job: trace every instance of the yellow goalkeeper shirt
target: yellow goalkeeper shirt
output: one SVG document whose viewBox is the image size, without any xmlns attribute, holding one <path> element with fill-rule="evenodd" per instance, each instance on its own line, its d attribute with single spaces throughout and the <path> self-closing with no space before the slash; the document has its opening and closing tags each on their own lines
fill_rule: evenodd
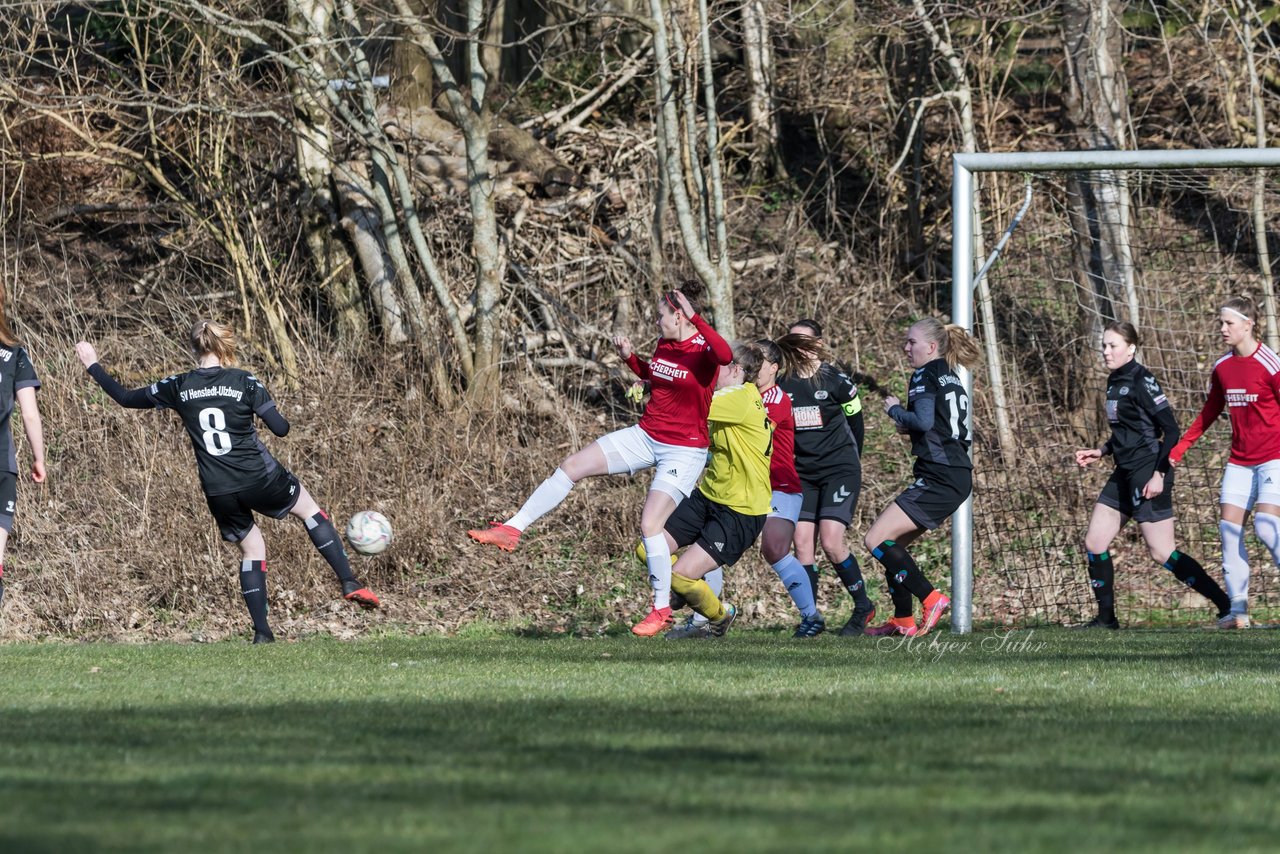
<svg viewBox="0 0 1280 854">
<path fill-rule="evenodd" d="M 770 464 L 773 427 L 767 416 L 760 393 L 754 384 L 745 384 L 727 387 L 714 392 L 709 412 L 711 461 L 699 489 L 707 499 L 746 515 L 757 516 L 769 514 L 771 505 Z"/>
</svg>

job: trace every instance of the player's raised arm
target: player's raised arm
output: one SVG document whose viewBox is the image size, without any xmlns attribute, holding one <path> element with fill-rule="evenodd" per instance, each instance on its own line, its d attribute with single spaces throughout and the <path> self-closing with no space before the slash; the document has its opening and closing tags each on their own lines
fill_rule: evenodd
<svg viewBox="0 0 1280 854">
<path fill-rule="evenodd" d="M 149 394 L 146 387 L 129 390 L 121 384 L 99 363 L 96 349 L 89 342 L 81 341 L 76 346 L 76 353 L 90 375 L 107 394 L 118 404 L 126 408 L 142 409 L 155 408 L 156 404 Z"/>
</svg>

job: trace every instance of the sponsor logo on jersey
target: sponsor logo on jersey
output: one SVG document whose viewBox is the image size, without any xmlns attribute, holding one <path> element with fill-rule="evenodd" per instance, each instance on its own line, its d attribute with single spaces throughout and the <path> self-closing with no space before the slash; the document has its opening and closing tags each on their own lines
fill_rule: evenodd
<svg viewBox="0 0 1280 854">
<path fill-rule="evenodd" d="M 817 390 L 814 394 L 814 398 L 818 400 L 824 400 L 828 398 L 828 392 L 825 390 Z"/>
<path fill-rule="evenodd" d="M 822 428 L 823 422 L 820 407 L 816 406 L 803 406 L 793 408 L 793 415 L 796 430 Z"/>
<path fill-rule="evenodd" d="M 949 374 L 942 374 L 937 377 L 938 382 L 941 386 L 954 385 L 962 385 L 957 377 Z"/>
<path fill-rule="evenodd" d="M 676 364 L 663 359 L 655 359 L 651 360 L 649 367 L 652 374 L 667 380 L 672 381 L 684 379 L 690 375 L 688 370 Z"/>
<path fill-rule="evenodd" d="M 1119 391 L 1119 396 L 1127 396 L 1130 390 L 1128 386 L 1123 386 Z"/>
<path fill-rule="evenodd" d="M 184 389 L 179 392 L 179 399 L 184 402 L 195 399 L 214 397 L 224 397 L 239 401 L 243 398 L 243 392 L 224 385 L 202 389 Z"/>
<path fill-rule="evenodd" d="M 1247 389 L 1226 389 L 1225 394 L 1226 403 L 1230 407 L 1239 407 L 1246 406 L 1258 400 L 1258 395 L 1248 393 Z"/>
</svg>

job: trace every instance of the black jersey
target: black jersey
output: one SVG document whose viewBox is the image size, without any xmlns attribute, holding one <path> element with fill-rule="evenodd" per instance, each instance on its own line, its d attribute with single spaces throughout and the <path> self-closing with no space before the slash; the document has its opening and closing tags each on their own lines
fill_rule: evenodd
<svg viewBox="0 0 1280 854">
<path fill-rule="evenodd" d="M 1167 470 L 1168 453 L 1179 439 L 1179 430 L 1170 405 L 1158 382 L 1148 369 L 1136 361 L 1132 361 L 1109 373 L 1105 412 L 1112 429 L 1112 436 L 1104 446 L 1104 452 L 1114 454 L 1116 465 L 1127 470 L 1146 467 L 1159 456 L 1164 464 L 1162 471 Z"/>
<path fill-rule="evenodd" d="M 968 454 L 971 443 L 971 429 L 969 396 L 959 378 L 947 365 L 945 359 L 938 358 L 917 369 L 911 376 L 906 407 L 899 405 L 892 408 L 888 414 L 900 426 L 907 430 L 912 439 L 912 451 L 923 463 L 971 469 L 973 465 Z"/>
<path fill-rule="evenodd" d="M 21 347 L 16 345 L 8 347 L 0 345 L 0 441 L 3 445 L 3 452 L 7 462 L 7 471 L 14 474 L 18 472 L 15 447 L 10 422 L 14 409 L 17 391 L 24 388 L 39 388 L 41 384 L 37 377 L 26 351 Z"/>
<path fill-rule="evenodd" d="M 239 491 L 263 482 L 277 470 L 277 464 L 258 437 L 253 418 L 275 408 L 275 403 L 263 385 L 251 374 L 241 369 L 213 366 L 171 376 L 147 388 L 147 396 L 157 408 L 168 408 L 177 411 L 188 432 L 195 452 L 202 486 L 206 495 L 215 496 Z"/>
<path fill-rule="evenodd" d="M 795 376 L 779 377 L 778 384 L 791 400 L 795 429 L 794 458 L 797 472 L 803 481 L 811 481 L 831 472 L 860 468 L 860 460 L 855 439 L 848 419 L 861 412 L 861 403 L 856 386 L 849 377 L 832 365 L 823 362 L 812 377 L 804 378 Z"/>
</svg>

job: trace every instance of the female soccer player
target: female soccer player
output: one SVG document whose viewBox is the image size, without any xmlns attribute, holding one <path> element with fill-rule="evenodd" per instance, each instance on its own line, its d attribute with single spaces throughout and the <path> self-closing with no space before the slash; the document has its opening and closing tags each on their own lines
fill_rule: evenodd
<svg viewBox="0 0 1280 854">
<path fill-rule="evenodd" d="M 241 588 L 255 629 L 253 643 L 269 643 L 275 640 L 267 619 L 266 552 L 264 540 L 254 520 L 254 511 L 279 519 L 291 514 L 302 520 L 316 549 L 330 565 L 341 584 L 344 598 L 366 608 L 378 608 L 378 597 L 356 580 L 334 525 L 295 476 L 277 462 L 260 441 L 253 421 L 256 414 L 276 436 L 285 437 L 290 426 L 263 385 L 250 372 L 233 367 L 237 343 L 230 327 L 208 320 L 199 320 L 190 329 L 189 344 L 198 368 L 168 377 L 150 386 L 128 391 L 99 364 L 95 348 L 87 341 L 76 344 L 76 353 L 92 377 L 117 404 L 130 409 L 173 409 L 182 420 L 191 440 L 206 501 L 224 540 L 238 544 L 243 554 L 239 572 Z"/>
<path fill-rule="evenodd" d="M 803 499 L 795 532 L 795 553 L 809 575 L 812 597 L 817 598 L 816 538 L 854 602 L 853 613 L 840 635 L 861 635 L 876 611 L 866 592 L 861 570 L 845 541 L 861 489 L 860 447 L 863 430 L 862 406 L 855 384 L 829 362 L 830 356 L 820 337 L 822 329 L 814 320 L 798 320 L 776 344 L 788 355 L 777 384 L 791 400 L 795 429 L 795 464 L 802 486 Z M 806 620 L 797 631 L 798 636 L 815 635 L 826 628 L 819 615 L 816 620 Z"/>
<path fill-rule="evenodd" d="M 23 424 L 32 455 L 31 477 L 34 482 L 41 483 L 46 479 L 42 422 L 36 399 L 36 391 L 41 385 L 28 355 L 11 331 L 5 311 L 3 291 L 0 291 L 0 444 L 7 459 L 7 467 L 0 472 L 0 599 L 3 598 L 4 555 L 8 537 L 12 530 L 17 498 L 17 483 L 18 471 L 11 422 L 15 401 L 20 407 Z"/>
<path fill-rule="evenodd" d="M 697 281 L 687 281 L 677 290 L 665 293 L 658 303 L 659 344 L 647 362 L 641 362 L 627 337 L 617 336 L 613 342 L 633 373 L 651 384 L 651 397 L 638 424 L 603 436 L 570 456 L 534 492 L 513 517 L 486 530 L 468 530 L 471 539 L 513 552 L 527 527 L 562 503 L 578 480 L 592 476 L 656 469 L 642 512 L 641 529 L 654 599 L 652 611 L 631 630 L 641 636 L 653 636 L 672 625 L 670 601 L 671 558 L 662 530 L 676 505 L 692 492 L 705 465 L 709 442 L 707 416 L 719 367 L 733 360 L 730 345 L 699 315 L 703 286 Z"/>
<path fill-rule="evenodd" d="M 956 365 L 975 365 L 981 356 L 977 342 L 956 324 L 944 324 L 934 318 L 924 318 L 908 328 L 904 349 L 909 365 L 915 369 L 909 381 L 907 406 L 894 396 L 885 397 L 885 411 L 901 431 L 911 436 L 915 481 L 882 512 L 864 536 L 864 543 L 882 566 L 894 606 L 895 616 L 880 626 L 867 630 L 867 635 L 923 635 L 932 630 L 951 601 L 928 582 L 905 547 L 925 532 L 941 525 L 966 500 L 972 490 L 971 431 L 968 393 L 954 372 Z M 918 630 L 913 615 L 912 595 L 921 600 L 924 618 Z"/>
<path fill-rule="evenodd" d="M 761 534 L 761 553 L 774 569 L 801 614 L 802 623 L 793 636 L 799 638 L 815 637 L 823 631 L 825 624 L 815 604 L 810 583 L 803 566 L 791 553 L 791 545 L 803 498 L 802 490 L 794 462 L 794 421 L 790 399 L 775 382 L 786 355 L 776 343 L 767 338 L 753 343 L 763 357 L 754 383 L 761 396 L 766 412 L 773 426 L 773 440 L 770 465 L 771 506 Z M 709 633 L 706 618 L 695 612 L 685 624 L 666 633 L 666 638 L 698 637 Z M 717 568 L 703 577 L 718 597 L 723 587 L 723 568 Z"/>
<path fill-rule="evenodd" d="M 735 345 L 730 364 L 720 369 L 709 411 L 711 461 L 700 487 L 678 506 L 667 521 L 662 537 L 668 554 L 688 545 L 672 568 L 671 589 L 707 620 L 706 635 L 721 637 L 736 618 L 736 608 L 722 602 L 703 577 L 717 568 L 734 564 L 751 546 L 763 528 L 770 509 L 770 460 L 774 431 L 757 388 L 746 378 L 757 376 L 764 356 L 754 345 Z M 677 629 L 666 634 L 671 639 L 697 636 Z"/>
<path fill-rule="evenodd" d="M 1134 358 L 1139 341 L 1136 329 L 1129 322 L 1112 322 L 1105 328 L 1102 340 L 1103 362 L 1109 370 L 1106 410 L 1113 432 L 1102 448 L 1076 450 L 1076 462 L 1083 468 L 1110 454 L 1115 457 L 1115 469 L 1098 498 L 1085 537 L 1089 575 L 1098 606 L 1098 615 L 1085 628 L 1119 629 L 1114 609 L 1114 570 L 1108 547 L 1131 517 L 1136 521 L 1153 559 L 1217 606 L 1219 619 L 1231 614 L 1231 601 L 1194 558 L 1176 549 L 1172 502 L 1173 474 L 1168 457 L 1179 437 L 1179 429 L 1171 407 L 1153 374 Z"/>
<path fill-rule="evenodd" d="M 1229 350 L 1213 365 L 1207 402 L 1168 457 L 1174 466 L 1226 408 L 1230 407 L 1231 451 L 1222 479 L 1220 499 L 1221 518 L 1220 525 L 1225 586 L 1231 602 L 1230 613 L 1220 619 L 1218 625 L 1225 629 L 1249 628 L 1248 591 L 1250 568 L 1242 530 L 1247 512 L 1254 510 L 1254 531 L 1280 567 L 1280 355 L 1256 340 L 1257 314 L 1253 300 L 1238 297 L 1227 300 L 1219 314 L 1220 333 Z"/>
</svg>

